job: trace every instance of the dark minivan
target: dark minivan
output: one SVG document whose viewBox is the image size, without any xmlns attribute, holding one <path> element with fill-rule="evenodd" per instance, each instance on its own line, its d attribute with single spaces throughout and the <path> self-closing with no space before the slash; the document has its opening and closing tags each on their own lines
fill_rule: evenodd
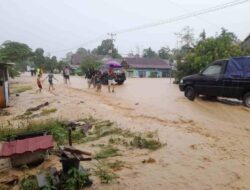
<svg viewBox="0 0 250 190">
<path fill-rule="evenodd" d="M 207 96 L 211 98 L 221 97 L 234 98 L 242 100 L 244 105 L 250 108 L 250 55 L 245 57 L 238 57 L 232 58 L 228 60 L 219 60 L 214 62 L 207 67 L 198 74 L 187 76 L 181 79 L 179 86 L 180 90 L 185 92 L 184 93 L 188 99 L 193 101 L 197 95 L 203 95 Z"/>
</svg>

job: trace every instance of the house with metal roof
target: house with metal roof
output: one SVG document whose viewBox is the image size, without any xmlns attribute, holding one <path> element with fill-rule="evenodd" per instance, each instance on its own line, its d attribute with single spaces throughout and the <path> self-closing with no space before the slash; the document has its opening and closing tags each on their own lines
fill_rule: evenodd
<svg viewBox="0 0 250 190">
<path fill-rule="evenodd" d="M 246 49 L 250 49 L 250 34 L 249 34 L 242 43 L 242 47 Z"/>
<path fill-rule="evenodd" d="M 139 78 L 150 77 L 169 77 L 171 72 L 171 68 L 172 68 L 169 62 L 169 61 L 158 58 L 148 58 L 134 57 L 132 58 L 124 58 L 122 62 L 121 61 L 122 66 L 126 69 L 127 73 L 127 77 L 135 77 Z"/>
</svg>

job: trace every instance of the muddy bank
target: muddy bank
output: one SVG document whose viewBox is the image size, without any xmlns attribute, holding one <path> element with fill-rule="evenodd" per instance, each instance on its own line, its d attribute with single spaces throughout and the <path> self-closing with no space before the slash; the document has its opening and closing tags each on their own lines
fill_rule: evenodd
<svg viewBox="0 0 250 190">
<path fill-rule="evenodd" d="M 135 132 L 140 131 L 158 131 L 160 141 L 168 145 L 153 152 L 130 151 L 121 158 L 128 163 L 131 167 L 123 169 L 117 172 L 120 177 L 119 183 L 114 183 L 107 185 L 94 184 L 91 189 L 190 189 L 248 189 L 250 186 L 250 176 L 249 172 L 250 155 L 249 151 L 250 145 L 249 136 L 250 138 L 250 114 L 249 110 L 239 105 L 230 105 L 219 102 L 210 102 L 199 99 L 194 102 L 190 102 L 184 98 L 182 94 L 178 91 L 178 86 L 170 84 L 168 80 L 164 79 L 131 79 L 127 80 L 125 85 L 117 87 L 115 94 L 109 94 L 106 86 L 103 87 L 101 95 L 97 93 L 92 89 L 87 89 L 86 81 L 79 77 L 73 77 L 71 81 L 71 86 L 64 85 L 59 75 L 55 77 L 61 80 L 55 84 L 56 90 L 50 93 L 46 90 L 40 94 L 36 93 L 35 79 L 28 76 L 23 76 L 14 80 L 17 82 L 31 85 L 32 89 L 11 97 L 11 106 L 6 109 L 11 115 L 0 116 L 1 122 L 6 124 L 10 121 L 11 127 L 20 124 L 20 120 L 14 118 L 19 115 L 24 114 L 28 108 L 34 107 L 46 102 L 50 102 L 46 109 L 57 109 L 52 113 L 34 118 L 34 120 L 43 120 L 51 118 L 72 119 L 77 119 L 84 116 L 93 115 L 98 118 L 107 119 L 115 121 L 118 126 L 124 129 L 129 129 Z M 151 157 L 155 159 L 155 163 L 145 164 L 141 161 Z M 91 150 L 91 146 L 83 145 L 79 147 Z M 46 80 L 44 88 L 49 88 Z M 37 115 L 41 112 L 37 110 Z"/>
</svg>

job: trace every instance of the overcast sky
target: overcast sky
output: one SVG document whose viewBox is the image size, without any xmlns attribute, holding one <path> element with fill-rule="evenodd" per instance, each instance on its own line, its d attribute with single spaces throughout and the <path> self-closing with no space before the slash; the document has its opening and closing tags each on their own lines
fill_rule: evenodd
<svg viewBox="0 0 250 190">
<path fill-rule="evenodd" d="M 79 47 L 86 42 L 95 39 L 101 35 L 105 38 L 107 33 L 136 26 L 159 21 L 170 18 L 190 12 L 228 2 L 233 0 L 210 0 L 208 1 L 200 0 L 103 0 L 13 0 L 0 0 L 0 43 L 9 40 L 26 43 L 33 49 L 40 47 L 44 49 L 46 53 L 50 53 L 61 58 L 69 51 L 75 51 L 75 49 L 64 51 L 59 51 L 61 50 Z M 208 36 L 215 35 L 216 32 L 220 32 L 220 28 L 223 27 L 233 32 L 242 40 L 250 33 L 250 0 L 249 2 L 222 10 L 197 17 L 192 18 L 143 30 L 117 35 L 115 44 L 121 54 L 126 54 L 132 51 L 136 52 L 136 46 L 141 50 L 150 46 L 155 50 L 167 45 L 172 48 L 177 46 L 175 33 L 181 31 L 182 28 L 188 25 L 194 29 L 195 36 L 198 37 L 199 33 L 205 28 Z M 97 42 L 83 46 L 86 48 L 92 49 L 101 43 L 102 37 Z"/>
</svg>

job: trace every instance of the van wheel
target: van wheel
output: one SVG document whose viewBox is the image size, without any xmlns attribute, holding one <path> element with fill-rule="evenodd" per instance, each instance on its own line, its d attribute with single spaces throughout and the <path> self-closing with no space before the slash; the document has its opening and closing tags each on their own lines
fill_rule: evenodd
<svg viewBox="0 0 250 190">
<path fill-rule="evenodd" d="M 243 103 L 246 107 L 250 108 L 250 92 L 249 92 L 245 94 L 243 98 Z"/>
<path fill-rule="evenodd" d="M 187 98 L 192 101 L 195 99 L 196 95 L 196 93 L 194 87 L 190 86 L 187 86 L 185 89 L 185 93 L 184 93 Z"/>
</svg>

